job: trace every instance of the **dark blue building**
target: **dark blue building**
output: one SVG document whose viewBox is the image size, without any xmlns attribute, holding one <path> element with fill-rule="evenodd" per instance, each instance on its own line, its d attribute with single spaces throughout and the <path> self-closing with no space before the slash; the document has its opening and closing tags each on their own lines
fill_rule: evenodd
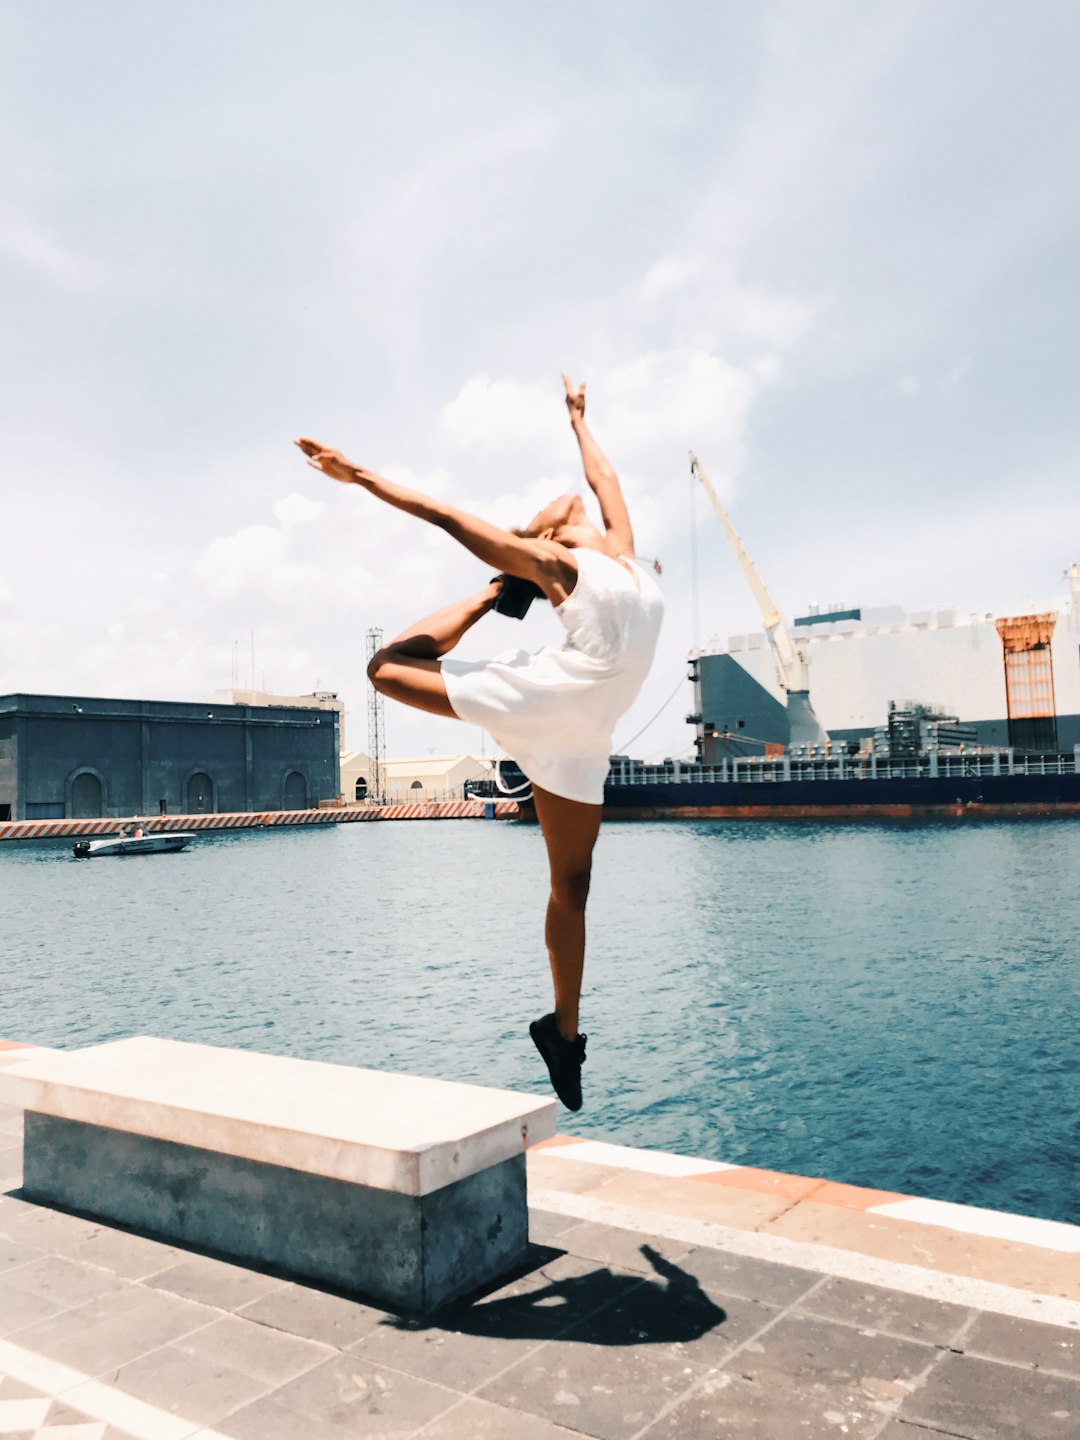
<svg viewBox="0 0 1080 1440">
<path fill-rule="evenodd" d="M 313 807 L 338 797 L 340 790 L 338 714 L 332 709 L 103 699 L 15 694 L 0 697 L 0 820 L 146 815 L 161 813 L 245 812 Z"/>
</svg>

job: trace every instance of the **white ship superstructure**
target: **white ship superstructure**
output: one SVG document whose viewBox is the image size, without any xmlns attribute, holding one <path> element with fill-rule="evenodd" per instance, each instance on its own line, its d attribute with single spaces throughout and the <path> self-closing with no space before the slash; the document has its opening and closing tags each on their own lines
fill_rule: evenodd
<svg viewBox="0 0 1080 1440">
<path fill-rule="evenodd" d="M 791 632 L 805 642 L 812 707 L 833 741 L 852 740 L 871 735 L 884 721 L 891 702 L 927 704 L 975 728 L 979 744 L 1069 751 L 1080 742 L 1080 565 L 1067 570 L 1068 593 L 1043 606 L 1033 606 L 1022 614 L 970 613 L 946 610 L 907 613 L 899 607 L 876 609 L 830 607 L 796 618 Z M 715 638 L 695 658 L 699 750 L 705 760 L 715 759 L 733 739 L 748 751 L 791 742 L 785 727 L 785 699 L 765 633 Z M 1012 651 L 1006 683 L 1006 648 Z"/>
</svg>

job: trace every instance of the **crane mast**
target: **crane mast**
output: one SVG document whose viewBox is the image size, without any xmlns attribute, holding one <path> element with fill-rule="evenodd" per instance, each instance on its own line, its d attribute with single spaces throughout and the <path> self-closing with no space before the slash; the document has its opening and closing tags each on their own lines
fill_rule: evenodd
<svg viewBox="0 0 1080 1440">
<path fill-rule="evenodd" d="M 809 659 L 806 642 L 793 642 L 782 617 L 751 559 L 727 512 L 695 453 L 690 451 L 691 472 L 702 485 L 725 532 L 761 613 L 764 627 L 776 665 L 779 685 L 786 694 L 791 744 L 820 744 L 828 741 L 828 735 L 816 717 L 809 699 Z"/>
</svg>

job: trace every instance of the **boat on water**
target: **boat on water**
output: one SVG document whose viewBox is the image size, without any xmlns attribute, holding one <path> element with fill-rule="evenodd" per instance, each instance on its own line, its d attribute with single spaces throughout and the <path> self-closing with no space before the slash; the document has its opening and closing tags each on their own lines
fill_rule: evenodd
<svg viewBox="0 0 1080 1440">
<path fill-rule="evenodd" d="M 79 840 L 72 851 L 77 858 L 93 858 L 107 856 L 125 856 L 169 853 L 183 850 L 195 837 L 193 833 L 183 832 L 145 833 L 141 824 L 133 822 L 123 827 L 119 835 L 108 836 L 97 840 Z"/>
</svg>

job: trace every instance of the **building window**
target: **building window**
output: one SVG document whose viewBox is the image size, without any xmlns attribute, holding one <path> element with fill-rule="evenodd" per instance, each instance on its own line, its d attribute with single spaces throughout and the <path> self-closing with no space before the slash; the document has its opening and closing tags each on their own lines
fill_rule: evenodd
<svg viewBox="0 0 1080 1440">
<path fill-rule="evenodd" d="M 363 776 L 358 776 L 355 786 L 354 798 L 358 802 L 365 800 L 368 794 L 368 785 L 367 778 Z"/>
</svg>

